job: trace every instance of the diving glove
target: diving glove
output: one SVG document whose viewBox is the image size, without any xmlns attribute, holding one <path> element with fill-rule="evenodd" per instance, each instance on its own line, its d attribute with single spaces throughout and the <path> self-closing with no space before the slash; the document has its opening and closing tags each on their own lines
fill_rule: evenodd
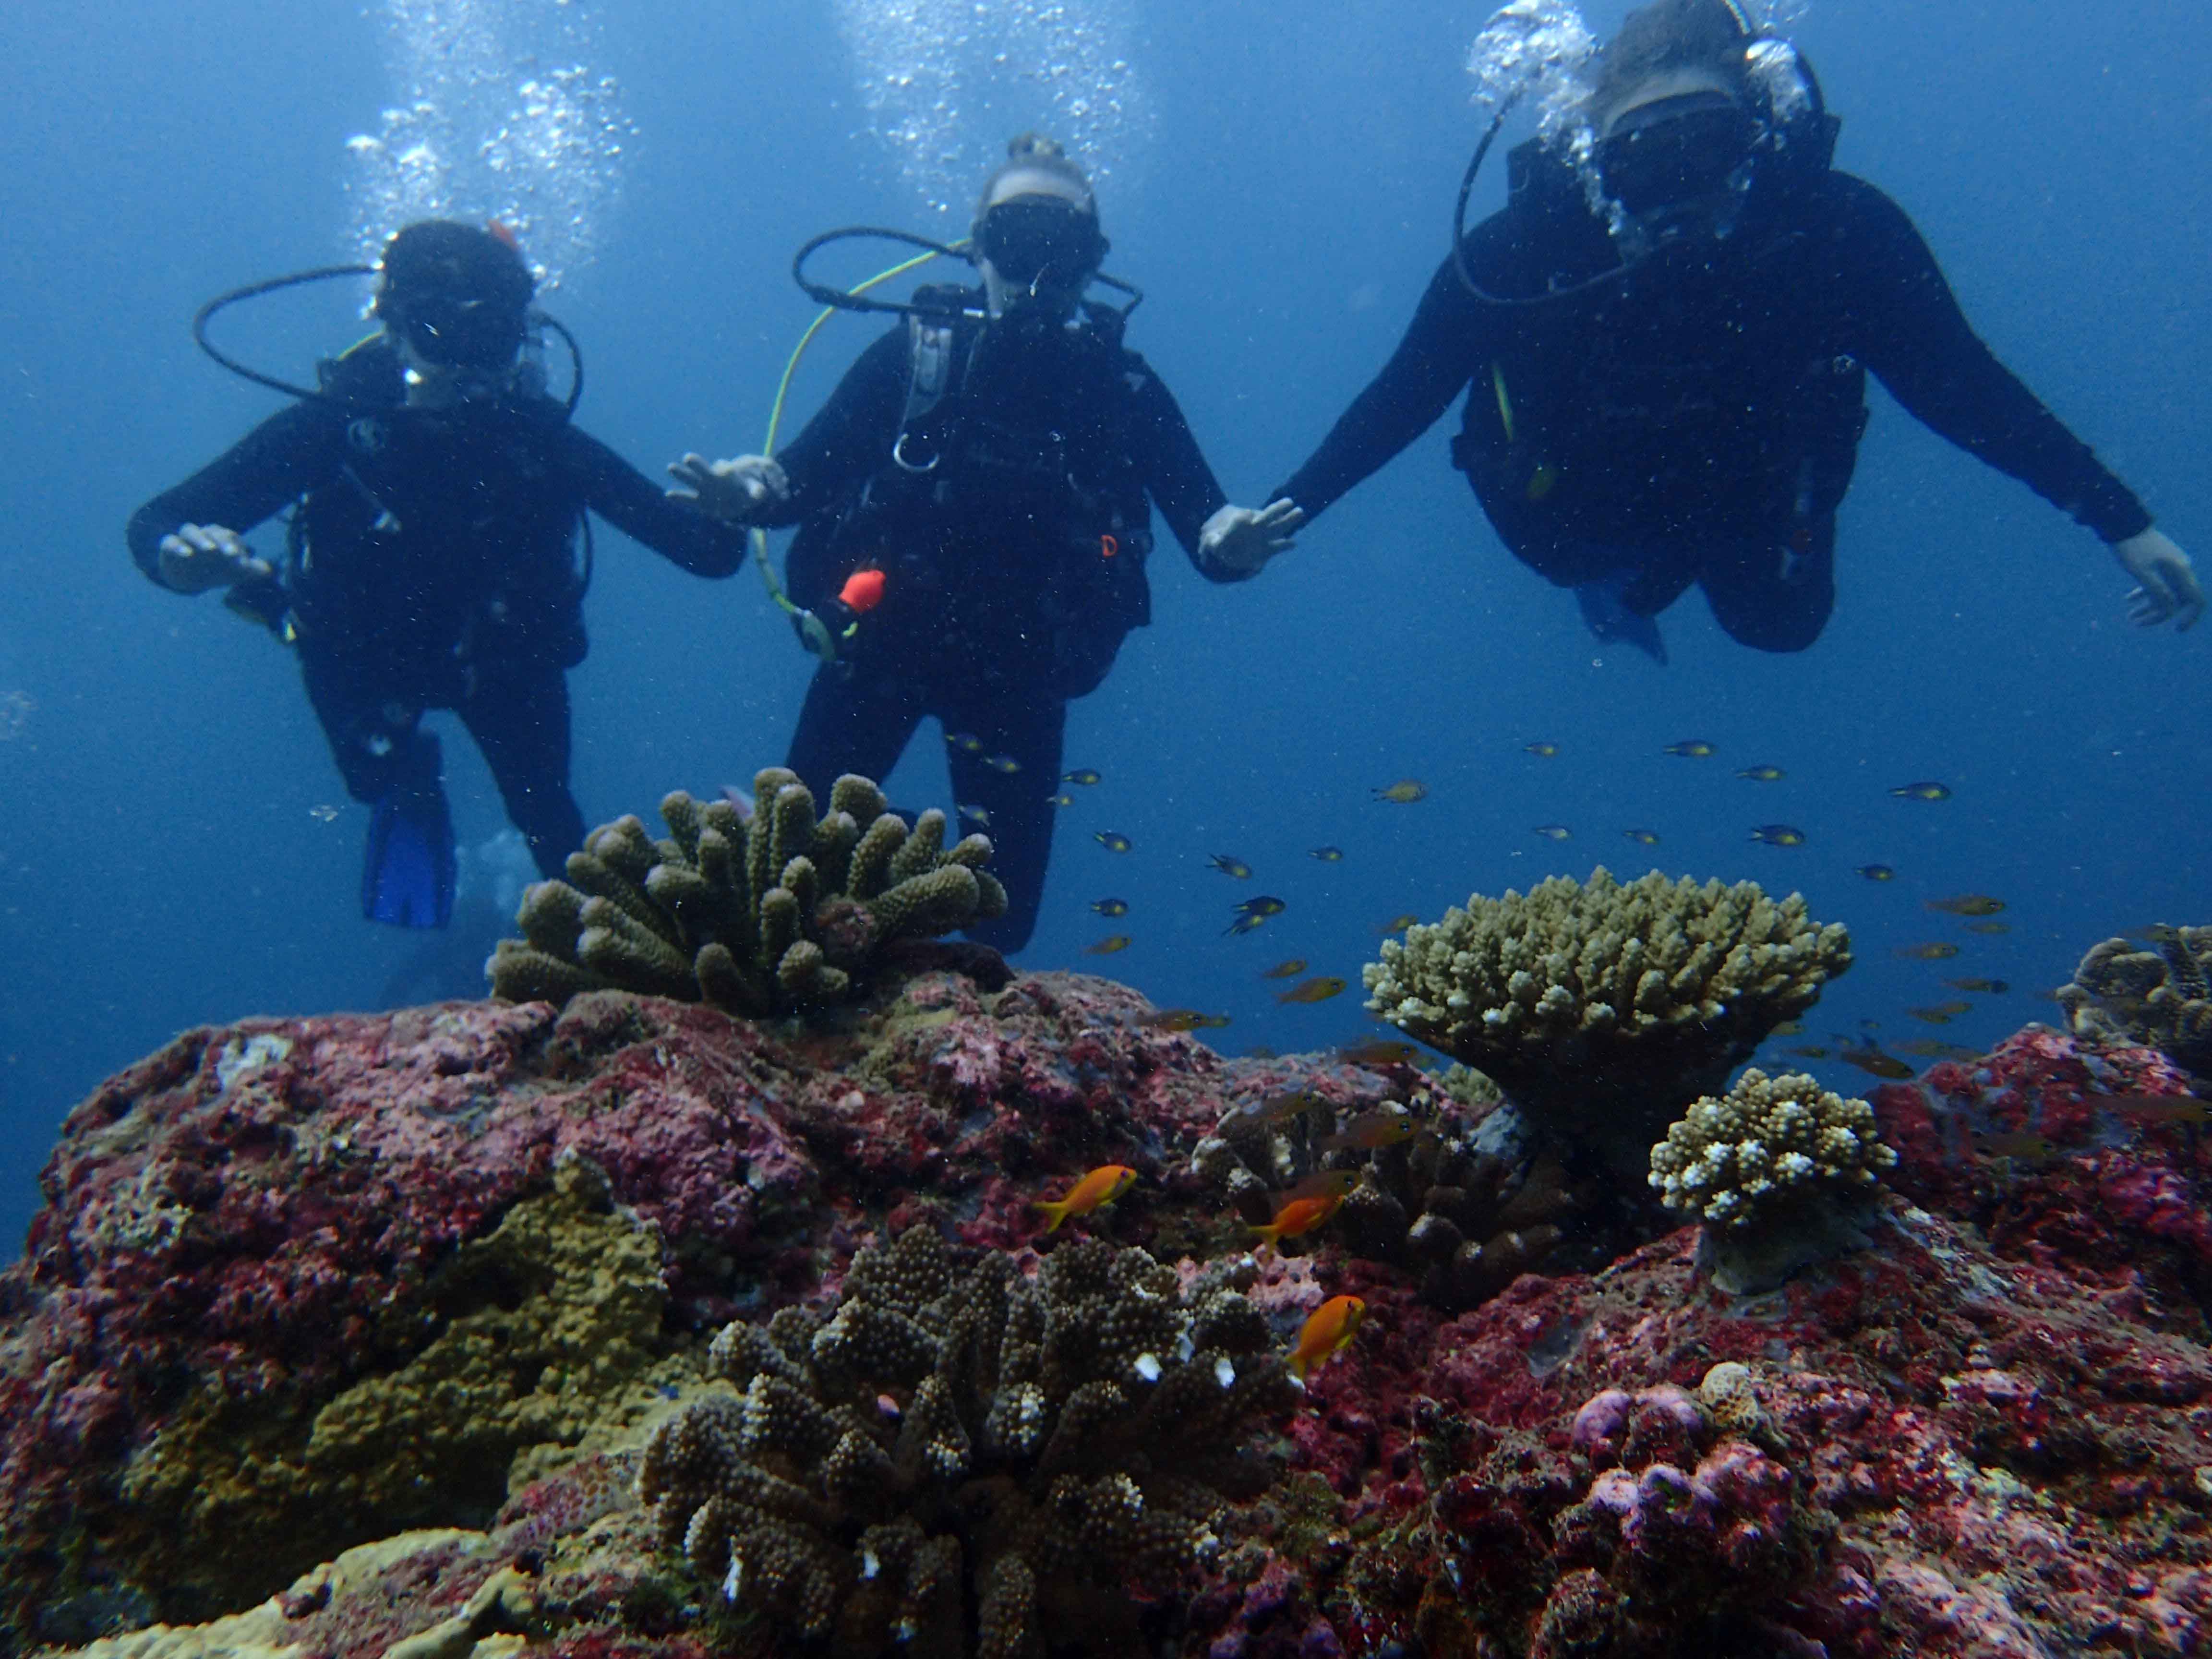
<svg viewBox="0 0 2212 1659">
<path fill-rule="evenodd" d="M 1226 505 L 1210 516 L 1201 529 L 1199 544 L 1199 560 L 1210 572 L 1242 579 L 1258 574 L 1270 558 L 1292 547 L 1294 533 L 1306 522 L 1304 511 L 1285 497 L 1257 510 Z"/>
<path fill-rule="evenodd" d="M 2154 527 L 2111 545 L 2114 556 L 2137 585 L 2128 598 L 2130 620 L 2146 628 L 2175 619 L 2178 631 L 2187 631 L 2203 616 L 2205 597 L 2189 556 L 2168 537 Z"/>
<path fill-rule="evenodd" d="M 202 526 L 187 523 L 161 539 L 157 555 L 161 582 L 176 592 L 194 594 L 246 581 L 263 581 L 274 579 L 273 567 L 256 556 L 234 532 L 220 525 Z"/>
<path fill-rule="evenodd" d="M 697 453 L 689 453 L 667 469 L 680 486 L 666 491 L 670 499 L 695 505 L 708 515 L 726 524 L 742 526 L 756 524 L 763 514 L 783 506 L 790 497 L 790 485 L 782 468 L 770 456 L 751 455 L 711 462 Z"/>
</svg>

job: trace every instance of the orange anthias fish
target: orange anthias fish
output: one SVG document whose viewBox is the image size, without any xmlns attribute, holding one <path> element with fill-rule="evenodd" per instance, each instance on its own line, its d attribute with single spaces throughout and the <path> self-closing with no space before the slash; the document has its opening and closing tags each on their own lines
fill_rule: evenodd
<svg viewBox="0 0 2212 1659">
<path fill-rule="evenodd" d="M 1270 1224 L 1251 1229 L 1260 1242 L 1271 1245 L 1306 1234 L 1326 1224 L 1343 1204 L 1342 1196 L 1319 1194 L 1304 1197 L 1292 1197 L 1278 1208 Z"/>
<path fill-rule="evenodd" d="M 854 571 L 842 585 L 838 596 L 840 602 L 857 615 L 867 613 L 880 604 L 884 595 L 887 578 L 880 569 L 865 568 Z"/>
<path fill-rule="evenodd" d="M 1046 1233 L 1054 1232 L 1070 1217 L 1084 1217 L 1118 1199 L 1137 1181 L 1137 1172 L 1127 1166 L 1112 1164 L 1097 1167 L 1085 1176 L 1064 1198 L 1055 1200 L 1034 1200 L 1031 1206 L 1045 1212 L 1050 1218 Z"/>
<path fill-rule="evenodd" d="M 1334 1297 L 1323 1303 L 1305 1322 L 1295 1350 L 1288 1360 L 1288 1368 L 1301 1382 L 1315 1370 L 1346 1347 L 1355 1336 L 1364 1318 L 1366 1305 L 1362 1298 L 1349 1295 Z"/>
</svg>

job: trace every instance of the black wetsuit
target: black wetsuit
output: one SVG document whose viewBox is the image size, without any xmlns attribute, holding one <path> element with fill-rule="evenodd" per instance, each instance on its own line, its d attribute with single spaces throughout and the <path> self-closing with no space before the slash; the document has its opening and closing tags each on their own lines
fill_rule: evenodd
<svg viewBox="0 0 2212 1659">
<path fill-rule="evenodd" d="M 2039 493 L 2110 543 L 2142 532 L 2151 521 L 2137 499 L 1997 360 L 1970 328 L 1928 247 L 1903 210 L 1870 184 L 1824 168 L 1796 177 L 1756 179 L 1731 234 L 1663 243 L 1644 263 L 1577 294 L 1524 306 L 1488 305 L 1471 295 L 1447 259 L 1394 356 L 1279 495 L 1318 514 L 1428 428 L 1462 390 L 1468 394 L 1454 454 L 1508 548 L 1557 585 L 1615 581 L 1626 610 L 1650 617 L 1698 583 L 1724 630 L 1741 642 L 1773 652 L 1803 649 L 1818 636 L 1832 607 L 1835 520 L 1864 424 L 1867 370 L 1929 428 Z M 1468 234 L 1463 250 L 1477 283 L 1495 296 L 1539 295 L 1617 267 L 1620 256 L 1566 169 L 1524 145 L 1507 208 Z"/>
<path fill-rule="evenodd" d="M 743 535 L 678 502 L 604 445 L 568 423 L 560 404 L 541 396 L 495 408 L 404 409 L 397 354 L 378 341 L 329 366 L 325 390 L 341 401 L 301 400 L 264 422 L 215 463 L 138 508 L 127 529 L 133 558 L 158 583 L 160 541 L 183 524 L 220 525 L 244 533 L 294 502 L 282 590 L 245 594 L 265 617 L 289 608 L 307 689 L 350 795 L 371 804 L 395 794 L 434 798 L 440 787 L 439 745 L 417 723 L 424 709 L 453 709 L 477 742 L 540 870 L 555 876 L 582 838 L 582 817 L 568 787 L 570 722 L 565 672 L 586 654 L 576 539 L 586 508 L 695 574 L 727 576 L 743 562 Z"/>
<path fill-rule="evenodd" d="M 884 777 L 926 714 L 964 742 L 947 750 L 957 803 L 984 809 L 1009 912 L 971 933 L 1009 951 L 1030 939 L 1042 893 L 1059 788 L 1066 703 L 1100 684 L 1127 630 L 1150 620 L 1146 569 L 1153 503 L 1202 573 L 1216 581 L 1237 579 L 1198 560 L 1199 531 L 1225 498 L 1170 393 L 1139 356 L 1097 331 L 968 323 L 953 331 L 943 400 L 908 420 L 916 342 L 904 324 L 869 347 L 802 434 L 779 454 L 793 493 L 773 522 L 802 525 L 789 553 L 789 585 L 795 601 L 827 615 L 847 578 L 865 565 L 885 573 L 884 596 L 811 683 L 787 761 L 821 798 L 841 772 Z"/>
</svg>

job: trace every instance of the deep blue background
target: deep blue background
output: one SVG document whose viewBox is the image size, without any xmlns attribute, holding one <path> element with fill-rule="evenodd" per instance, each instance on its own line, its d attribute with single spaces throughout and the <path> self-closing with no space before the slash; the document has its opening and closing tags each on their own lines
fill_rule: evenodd
<svg viewBox="0 0 2212 1659">
<path fill-rule="evenodd" d="M 1167 549 L 1154 563 L 1157 622 L 1073 717 L 1069 758 L 1107 775 L 1068 814 L 1030 966 L 1104 966 L 1157 1000 L 1233 1013 L 1221 1046 L 1316 1047 L 1366 1030 L 1356 998 L 1279 1011 L 1259 970 L 1293 954 L 1355 981 L 1383 921 L 1600 862 L 1792 885 L 1855 933 L 1861 963 L 1812 1016 L 1813 1026 L 1985 1042 L 2033 1017 L 2089 942 L 2148 921 L 2207 921 L 2208 631 L 2184 640 L 2124 625 L 2120 573 L 2089 536 L 1879 403 L 1845 519 L 1838 617 L 1813 652 L 1768 659 L 1721 639 L 1694 596 L 1667 617 L 1674 666 L 1594 648 L 1568 601 L 1504 556 L 1445 464 L 1443 427 L 1334 511 L 1256 585 L 1211 588 Z M 218 607 L 155 591 L 125 556 L 123 519 L 275 406 L 199 359 L 185 329 L 198 301 L 238 282 L 345 255 L 347 138 L 390 100 L 375 20 L 346 9 L 102 1 L 0 15 L 0 454 L 10 530 L 0 549 L 0 688 L 35 705 L 0 751 L 0 1239 L 19 1240 L 58 1120 L 100 1077 L 196 1022 L 375 1005 L 420 942 L 368 927 L 355 909 L 362 811 L 346 804 L 286 657 Z M 1985 337 L 2137 488 L 2183 544 L 2212 549 L 2203 273 L 2212 264 L 2212 38 L 2191 0 L 1923 5 L 1831 0 L 1796 28 L 1845 125 L 1838 164 L 1879 181 L 1918 219 Z M 1475 131 L 1463 58 L 1486 5 L 1291 1 L 1180 7 L 1145 3 L 1135 52 L 1158 118 L 1151 146 L 1105 206 L 1118 269 L 1150 291 L 1131 337 L 1175 388 L 1233 495 L 1250 500 L 1295 465 L 1389 350 L 1443 247 L 1450 197 Z M 830 223 L 921 218 L 860 110 L 826 3 L 603 4 L 605 53 L 639 130 L 598 264 L 571 276 L 556 304 L 592 354 L 584 424 L 649 469 L 690 447 L 728 453 L 757 445 L 775 374 L 809 312 L 783 273 L 793 245 Z M 708 588 L 605 533 L 590 610 L 594 654 L 576 677 L 579 792 L 594 823 L 779 761 L 810 666 L 749 576 Z M 266 313 L 255 339 L 300 370 L 358 325 L 331 299 Z M 1960 972 L 2005 977 L 2016 990 L 1937 1033 L 1903 1015 Z M 497 830 L 497 805 L 465 740 L 447 744 L 464 836 Z M 1972 889 L 2008 899 L 2008 936 L 1969 936 L 1921 901 Z M 803 416 L 870 334 L 841 321 L 808 362 L 796 396 Z M 1231 902 L 1258 890 L 1284 896 L 1289 913 L 1250 939 L 1222 938 Z M 902 800 L 944 800 L 943 766 L 926 737 L 893 781 Z M 1896 947 L 1943 937 L 1966 945 L 1950 964 L 1899 961 Z M 1417 806 L 1375 805 L 1370 789 L 1411 775 L 1432 790 Z M 1750 844 L 1748 826 L 1780 819 L 1808 832 L 1802 849 Z M 1922 777 L 1955 787 L 1948 804 L 1899 803 L 1886 789 Z M 1126 922 L 1102 923 L 1085 907 L 1107 892 L 1132 902 Z M 1137 942 L 1102 965 L 1081 952 L 1110 930 Z M 1217 851 L 1250 860 L 1249 887 L 1206 868 Z M 1705 763 L 1659 754 L 1691 735 L 1717 744 Z M 1789 769 L 1773 786 L 1731 775 L 1757 760 Z M 1872 859 L 1902 872 L 1884 888 L 1850 873 Z M 1135 840 L 1118 859 L 1089 839 L 1101 827 Z"/>
</svg>

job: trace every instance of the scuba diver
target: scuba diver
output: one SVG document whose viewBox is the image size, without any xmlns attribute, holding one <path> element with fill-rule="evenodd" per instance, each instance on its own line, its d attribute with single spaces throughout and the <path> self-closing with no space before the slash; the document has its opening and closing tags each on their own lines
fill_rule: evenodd
<svg viewBox="0 0 2212 1659">
<path fill-rule="evenodd" d="M 567 403 L 548 395 L 538 343 L 542 326 L 567 332 L 532 307 L 536 282 L 508 231 L 432 220 L 406 226 L 383 249 L 373 311 L 382 330 L 319 370 L 318 388 L 294 387 L 235 364 L 207 343 L 204 321 L 222 305 L 263 291 L 366 269 L 343 266 L 255 285 L 210 302 L 194 325 L 202 344 L 228 368 L 299 396 L 216 461 L 137 510 L 126 532 L 133 558 L 152 580 L 179 594 L 226 588 L 226 603 L 296 645 L 306 689 L 351 797 L 373 805 L 362 893 L 368 919 L 410 927 L 445 927 L 451 915 L 457 866 L 437 738 L 421 726 L 427 709 L 453 710 L 477 743 L 539 871 L 557 876 L 585 827 L 569 787 L 570 713 L 565 673 L 586 655 L 581 604 L 592 566 L 586 508 L 694 574 L 727 577 L 744 562 L 742 535 L 680 503 L 568 420 L 580 387 L 580 359 Z M 241 534 L 291 506 L 283 568 L 252 552 Z"/>
<path fill-rule="evenodd" d="M 1053 141 L 1030 134 L 1014 141 L 978 200 L 971 241 L 981 287 L 926 286 L 904 307 L 905 320 L 865 350 L 804 431 L 777 453 L 709 462 L 693 453 L 671 467 L 679 495 L 735 524 L 799 527 L 788 552 L 789 609 L 824 661 L 813 677 L 786 763 L 822 798 L 842 772 L 885 777 L 926 714 L 943 724 L 953 787 L 967 824 L 988 829 L 1010 908 L 969 934 L 1006 951 L 1020 948 L 1032 933 L 1048 863 L 1067 702 L 1099 686 L 1128 630 L 1150 620 L 1146 566 L 1155 504 L 1201 574 L 1218 582 L 1249 577 L 1288 543 L 1301 518 L 1286 502 L 1260 511 L 1230 507 L 1170 391 L 1121 337 L 1127 311 L 1085 299 L 1108 251 L 1088 179 Z M 833 305 L 854 300 L 806 285 Z"/>
<path fill-rule="evenodd" d="M 1832 608 L 1836 520 L 1865 424 L 1868 371 L 1929 428 L 2029 487 L 2104 539 L 2136 586 L 2129 609 L 2137 623 L 2193 625 L 2205 604 L 2190 562 L 2127 488 L 1995 357 L 1968 325 L 1933 256 L 1903 210 L 1874 186 L 1829 166 L 1836 130 L 1810 70 L 1786 40 L 1755 31 L 1730 0 L 1659 0 L 1632 12 L 1597 58 L 1594 83 L 1563 140 L 1531 139 L 1510 153 L 1505 209 L 1463 234 L 1465 199 L 1505 112 L 1501 109 L 1462 183 L 1452 253 L 1436 275 L 1394 356 L 1279 494 L 1316 516 L 1427 429 L 1463 388 L 1468 394 L 1452 455 L 1508 549 L 1553 584 L 1573 588 L 1591 631 L 1666 660 L 1656 617 L 1696 584 L 1726 634 L 1758 650 L 1798 652 L 1817 639 Z"/>
</svg>

